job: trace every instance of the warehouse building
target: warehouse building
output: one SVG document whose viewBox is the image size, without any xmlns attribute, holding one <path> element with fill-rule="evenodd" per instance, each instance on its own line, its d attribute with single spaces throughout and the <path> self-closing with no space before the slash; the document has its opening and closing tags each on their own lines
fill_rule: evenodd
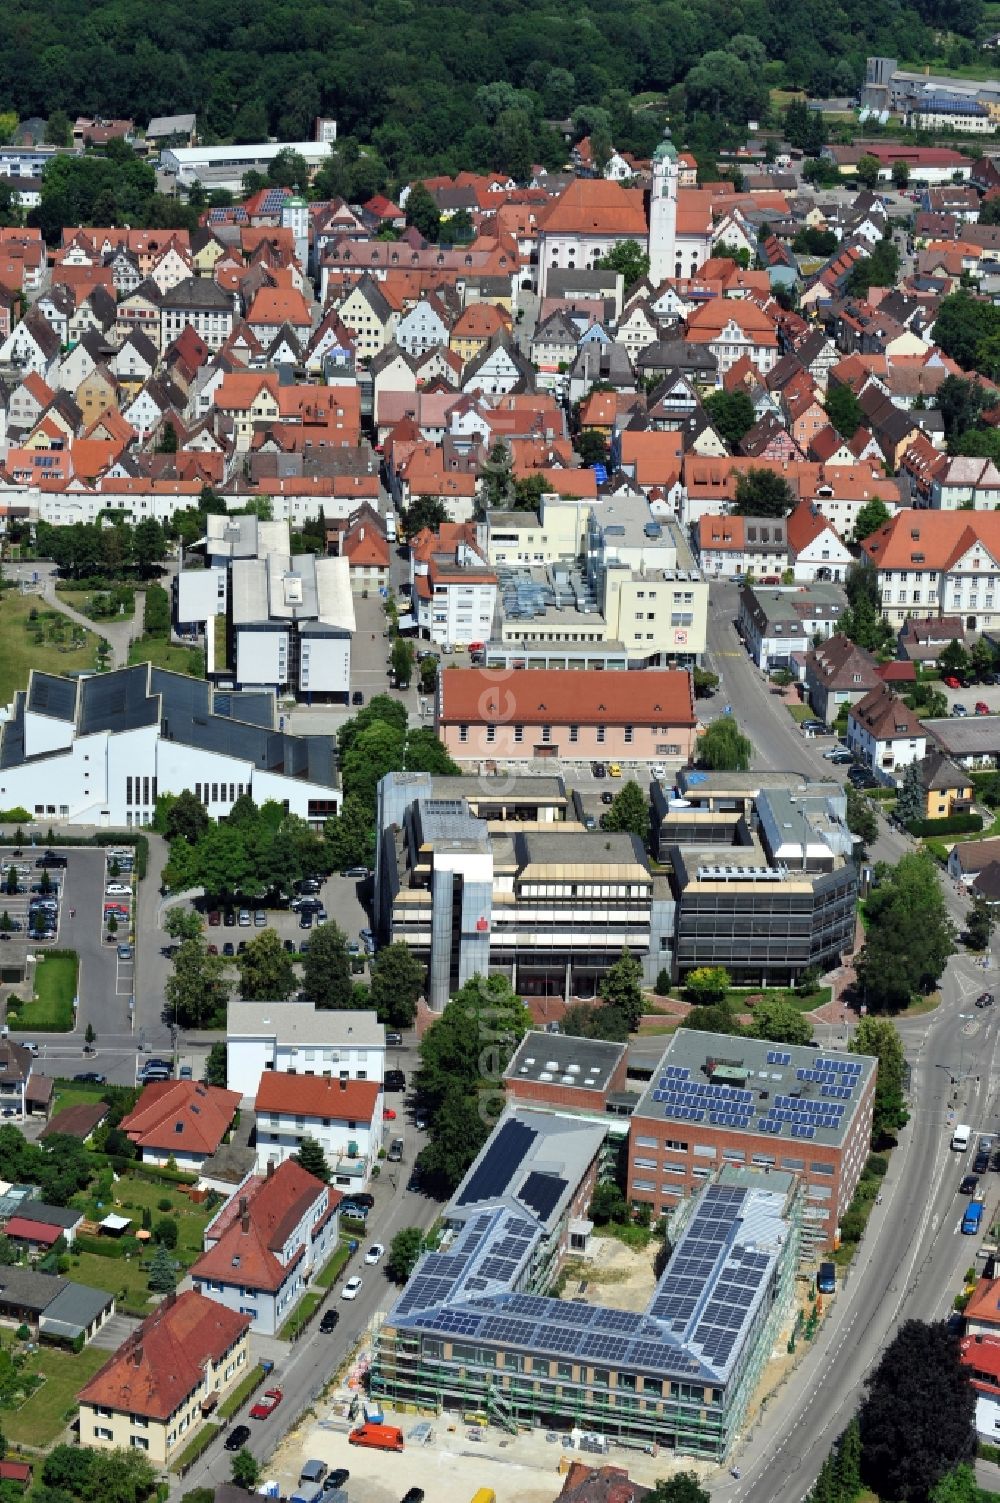
<svg viewBox="0 0 1000 1503">
<path fill-rule="evenodd" d="M 667 1213 L 687 1196 L 696 1195 L 723 1165 L 745 1166 L 767 1172 L 786 1171 L 799 1177 L 804 1184 L 803 1246 L 811 1256 L 833 1245 L 841 1218 L 851 1202 L 870 1149 L 877 1060 L 868 1056 L 826 1055 L 815 1046 L 775 1046 L 762 1040 L 681 1029 L 672 1036 L 632 1118 L 629 1144 L 628 1197 L 633 1204 L 651 1204 L 654 1217 Z"/>
<path fill-rule="evenodd" d="M 372 1394 L 440 1413 L 479 1410 L 513 1433 L 521 1426 L 588 1430 L 619 1441 L 721 1461 L 733 1442 L 790 1303 L 799 1250 L 801 1194 L 795 1175 L 776 1172 L 767 1177 L 726 1165 L 675 1223 L 673 1253 L 644 1312 L 545 1297 L 567 1253 L 585 1251 L 590 1225 L 583 1217 L 595 1180 L 604 1135 L 602 1126 L 524 1110 L 505 1113 L 444 1213 L 445 1233 L 440 1249 L 423 1255 L 380 1329 L 372 1373 Z"/>
</svg>

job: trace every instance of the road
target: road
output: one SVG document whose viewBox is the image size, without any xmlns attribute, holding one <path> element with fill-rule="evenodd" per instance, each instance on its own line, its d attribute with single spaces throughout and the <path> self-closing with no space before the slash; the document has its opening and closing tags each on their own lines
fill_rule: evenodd
<svg viewBox="0 0 1000 1503">
<path fill-rule="evenodd" d="M 365 1265 L 362 1254 L 372 1241 L 380 1241 L 388 1250 L 395 1233 L 407 1226 L 429 1227 L 441 1210 L 438 1202 L 402 1189 L 394 1192 L 388 1169 L 395 1170 L 397 1184 L 404 1187 L 421 1141 L 410 1121 L 403 1128 L 407 1144 L 403 1163 L 382 1168 L 384 1177 L 370 1186 L 377 1203 L 369 1219 L 370 1232 L 344 1275 L 361 1275 L 364 1285 L 353 1303 L 340 1299 L 343 1278 L 335 1285 L 322 1308 L 337 1308 L 341 1319 L 334 1333 L 325 1336 L 319 1330 L 319 1314 L 299 1342 L 293 1345 L 266 1338 L 252 1338 L 255 1356 L 267 1356 L 275 1359 L 275 1370 L 270 1380 L 282 1388 L 284 1399 L 272 1417 L 262 1422 L 248 1421 L 245 1407 L 230 1423 L 248 1423 L 252 1431 L 248 1449 L 260 1460 L 265 1462 L 314 1401 L 318 1393 L 367 1332 L 376 1316 L 385 1315 L 398 1290 L 386 1277 L 383 1263 L 375 1267 Z M 219 1438 L 183 1480 L 170 1479 L 174 1497 L 198 1487 L 215 1487 L 231 1479 L 231 1457 Z M 411 1062 L 405 1053 L 401 1059 L 405 1067 Z"/>
</svg>

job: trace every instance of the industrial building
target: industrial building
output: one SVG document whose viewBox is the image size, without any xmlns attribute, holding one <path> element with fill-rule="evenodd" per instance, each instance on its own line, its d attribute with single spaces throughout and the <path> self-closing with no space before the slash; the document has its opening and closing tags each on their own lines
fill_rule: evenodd
<svg viewBox="0 0 1000 1503">
<path fill-rule="evenodd" d="M 586 1251 L 591 1225 L 584 1216 L 600 1167 L 604 1127 L 522 1109 L 505 1113 L 443 1214 L 445 1232 L 439 1249 L 423 1255 L 378 1332 L 371 1391 L 393 1402 L 441 1412 L 477 1410 L 513 1432 L 521 1425 L 591 1431 L 626 1442 L 720 1461 L 731 1447 L 790 1303 L 799 1250 L 801 1199 L 799 1181 L 790 1173 L 757 1174 L 727 1166 L 678 1215 L 672 1228 L 673 1252 L 643 1313 L 546 1296 L 567 1253 Z"/>
<path fill-rule="evenodd" d="M 290 555 L 270 554 L 266 558 L 234 560 L 230 566 L 229 633 L 229 663 L 235 683 L 240 687 L 263 686 L 294 693 L 301 699 L 348 702 L 350 691 L 351 646 L 356 624 L 348 561 L 345 557 L 319 558 L 312 554 Z"/>
<path fill-rule="evenodd" d="M 269 167 L 281 152 L 290 151 L 304 158 L 312 177 L 329 159 L 333 144 L 331 140 L 301 142 L 275 142 L 255 144 L 187 147 L 165 147 L 160 151 L 159 163 L 161 172 L 175 180 L 177 188 L 185 191 L 197 182 L 207 189 L 226 189 L 233 192 L 241 191 L 245 174 L 252 172 L 266 176 Z"/>
<path fill-rule="evenodd" d="M 840 1219 L 851 1202 L 869 1152 L 877 1062 L 873 1057 L 823 1053 L 817 1046 L 774 1045 L 766 1041 L 681 1028 L 672 1036 L 632 1117 L 629 1141 L 628 1196 L 633 1205 L 649 1204 L 655 1216 L 666 1214 L 687 1196 L 696 1195 L 723 1165 L 745 1166 L 767 1172 L 786 1171 L 800 1178 L 804 1185 L 803 1247 L 810 1256 L 833 1245 Z"/>
<path fill-rule="evenodd" d="M 127 827 L 151 824 L 159 794 L 192 791 L 214 819 L 228 814 L 238 798 L 247 793 L 260 805 L 271 798 L 317 828 L 339 810 L 341 799 L 330 736 L 299 736 L 278 729 L 275 699 L 272 692 L 225 692 L 207 683 L 145 663 L 78 680 L 32 670 L 26 691 L 19 691 L 0 730 L 0 795 L 6 807 L 23 806 L 36 817 L 102 827 Z"/>
</svg>

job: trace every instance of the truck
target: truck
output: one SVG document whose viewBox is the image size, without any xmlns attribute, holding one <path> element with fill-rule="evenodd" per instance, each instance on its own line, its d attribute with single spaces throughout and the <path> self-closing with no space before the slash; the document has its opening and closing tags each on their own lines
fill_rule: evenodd
<svg viewBox="0 0 1000 1503">
<path fill-rule="evenodd" d="M 954 1129 L 951 1140 L 951 1149 L 958 1152 L 964 1152 L 968 1149 L 971 1137 L 971 1126 L 959 1123 Z"/>
<path fill-rule="evenodd" d="M 392 1425 L 370 1423 L 366 1422 L 351 1431 L 348 1437 L 349 1444 L 388 1451 L 401 1452 L 404 1448 L 403 1432 L 400 1428 Z"/>
<path fill-rule="evenodd" d="M 984 1211 L 983 1201 L 974 1200 L 969 1202 L 964 1213 L 961 1228 L 962 1235 L 976 1235 L 980 1228 Z"/>
</svg>

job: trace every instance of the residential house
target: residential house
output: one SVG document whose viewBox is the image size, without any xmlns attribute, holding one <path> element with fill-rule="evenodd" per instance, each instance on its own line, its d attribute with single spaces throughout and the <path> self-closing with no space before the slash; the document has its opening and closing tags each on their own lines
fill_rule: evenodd
<svg viewBox="0 0 1000 1503">
<path fill-rule="evenodd" d="M 764 582 L 778 582 L 788 566 L 788 546 L 786 518 L 756 518 L 733 514 L 718 515 L 706 514 L 697 521 L 695 535 L 700 567 L 707 578 L 741 579 L 745 576 L 752 576 Z"/>
<path fill-rule="evenodd" d="M 914 510 L 899 510 L 891 520 L 862 542 L 862 559 L 875 569 L 885 620 L 902 627 L 908 615 L 958 615 L 967 630 L 994 629 L 1000 622 L 1000 512 Z"/>
<path fill-rule="evenodd" d="M 238 1093 L 188 1080 L 172 1080 L 146 1084 L 133 1110 L 122 1119 L 121 1129 L 136 1147 L 138 1157 L 144 1162 L 162 1165 L 172 1158 L 179 1168 L 196 1170 L 216 1152 L 229 1130 L 241 1100 Z"/>
<path fill-rule="evenodd" d="M 444 307 L 433 294 L 425 294 L 399 320 L 395 332 L 395 339 L 400 348 L 412 356 L 419 356 L 436 347 L 449 345 L 449 323 Z"/>
<path fill-rule="evenodd" d="M 490 637 L 497 596 L 497 576 L 478 546 L 476 525 L 471 523 L 444 523 L 436 533 L 425 529 L 409 542 L 412 611 L 420 636 L 448 648 L 486 642 Z"/>
<path fill-rule="evenodd" d="M 845 580 L 855 559 L 832 525 L 814 503 L 803 498 L 793 510 L 787 520 L 789 553 L 796 582 L 806 582 L 817 579 L 839 581 Z"/>
<path fill-rule="evenodd" d="M 805 665 L 805 688 L 810 703 L 817 717 L 830 725 L 841 716 L 845 707 L 858 702 L 880 684 L 875 658 L 840 631 L 807 653 Z"/>
<path fill-rule="evenodd" d="M 534 374 L 532 366 L 517 349 L 508 333 L 501 329 L 488 343 L 464 368 L 460 388 L 466 392 L 481 392 L 493 395 L 505 395 L 517 389 L 527 391 L 533 390 Z"/>
<path fill-rule="evenodd" d="M 358 360 L 366 362 L 379 353 L 394 335 L 399 315 L 371 276 L 365 275 L 350 291 L 340 303 L 336 311 L 341 322 L 352 336 Z"/>
<path fill-rule="evenodd" d="M 308 1002 L 290 1002 L 279 1005 L 238 1000 L 229 1002 L 227 1014 L 227 1085 L 247 1103 L 252 1102 L 263 1074 L 272 1072 L 309 1077 L 382 1081 L 385 1073 L 385 1030 L 374 1012 L 360 1010 L 334 1015 Z"/>
<path fill-rule="evenodd" d="M 830 637 L 836 632 L 847 601 L 841 588 L 832 582 L 815 581 L 807 585 L 784 589 L 747 584 L 741 591 L 737 628 L 752 659 L 761 670 L 792 667 L 792 656 L 804 657 L 812 646 L 815 636 Z"/>
<path fill-rule="evenodd" d="M 248 1373 L 250 1317 L 229 1310 L 192 1289 L 166 1298 L 132 1333 L 79 1392 L 79 1444 L 103 1450 L 141 1450 L 156 1469 L 163 1469 L 187 1447 L 207 1416 Z"/>
<path fill-rule="evenodd" d="M 933 746 L 919 763 L 920 782 L 926 797 L 924 816 L 929 819 L 949 818 L 953 815 L 971 813 L 974 794 L 974 788 L 968 773 L 940 749 Z"/>
<path fill-rule="evenodd" d="M 498 335 L 509 334 L 511 326 L 510 315 L 495 305 L 487 302 L 469 303 L 452 326 L 449 339 L 449 346 L 460 358 L 464 365 L 476 359 Z"/>
<path fill-rule="evenodd" d="M 0 364 L 8 365 L 25 374 L 34 373 L 46 381 L 50 379 L 57 365 L 60 352 L 59 337 L 44 317 L 30 309 L 25 317 L 17 324 L 0 346 Z"/>
<path fill-rule="evenodd" d="M 149 279 L 145 279 L 135 290 L 119 300 L 116 309 L 114 323 L 109 336 L 116 345 L 121 344 L 133 330 L 138 329 L 145 333 L 158 349 L 163 349 L 161 309 L 162 297 L 156 285 Z"/>
<path fill-rule="evenodd" d="M 258 1169 L 279 1164 L 297 1154 L 305 1137 L 316 1141 L 324 1151 L 335 1187 L 361 1189 L 367 1184 L 383 1141 L 383 1097 L 381 1081 L 314 1077 L 268 1070 L 261 1078 L 255 1101 Z"/>
<path fill-rule="evenodd" d="M 993 511 L 1000 507 L 1000 470 L 991 459 L 957 456 L 943 459 L 932 478 L 930 490 L 930 505 L 936 509 L 952 511 L 967 509 Z"/>
<path fill-rule="evenodd" d="M 723 374 L 744 355 L 764 375 L 777 363 L 779 351 L 777 328 L 773 319 L 751 300 L 714 298 L 693 310 L 687 317 L 685 338 L 688 343 L 706 346 L 714 356 L 719 370 Z"/>
<path fill-rule="evenodd" d="M 951 849 L 948 856 L 947 867 L 949 875 L 956 881 L 967 887 L 971 886 L 979 874 L 993 864 L 1000 864 L 1000 837 L 981 840 L 957 842 Z"/>
<path fill-rule="evenodd" d="M 233 329 L 234 321 L 233 305 L 229 295 L 210 277 L 189 276 L 163 294 L 159 309 L 160 325 L 158 342 L 160 349 L 166 349 L 189 325 L 211 350 L 218 351 L 226 342 Z"/>
<path fill-rule="evenodd" d="M 336 1210 L 342 1196 L 288 1158 L 265 1176 L 253 1173 L 243 1180 L 206 1228 L 203 1235 L 204 1251 L 189 1270 L 194 1290 L 227 1309 L 251 1318 L 253 1332 L 274 1337 L 296 1307 L 311 1281 L 328 1260 L 338 1243 L 339 1218 Z"/>
<path fill-rule="evenodd" d="M 847 745 L 857 758 L 885 783 L 898 783 L 903 769 L 908 764 L 923 759 L 927 750 L 927 731 L 918 716 L 885 683 L 881 683 L 848 710 Z"/>
</svg>

